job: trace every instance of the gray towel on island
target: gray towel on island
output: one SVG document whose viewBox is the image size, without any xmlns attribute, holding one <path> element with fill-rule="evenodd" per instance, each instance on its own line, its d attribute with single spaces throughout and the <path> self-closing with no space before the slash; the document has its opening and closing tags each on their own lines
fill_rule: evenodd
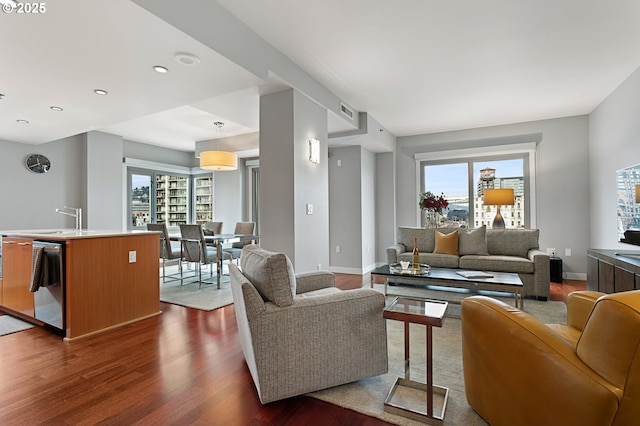
<svg viewBox="0 0 640 426">
<path fill-rule="evenodd" d="M 30 292 L 36 292 L 41 285 L 43 277 L 43 270 L 47 270 L 46 269 L 43 264 L 46 257 L 44 251 L 44 247 L 32 246 L 32 266 L 30 286 Z"/>
</svg>

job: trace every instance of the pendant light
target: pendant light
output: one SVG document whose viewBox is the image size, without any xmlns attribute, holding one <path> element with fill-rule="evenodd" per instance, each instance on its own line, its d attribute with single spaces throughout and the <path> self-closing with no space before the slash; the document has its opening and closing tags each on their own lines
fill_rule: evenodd
<svg viewBox="0 0 640 426">
<path fill-rule="evenodd" d="M 215 171 L 229 171 L 237 169 L 237 156 L 235 153 L 226 151 L 204 151 L 200 153 L 200 168 Z M 213 123 L 219 128 L 220 137 L 222 137 L 222 127 L 224 126 L 224 122 L 217 121 Z"/>
</svg>

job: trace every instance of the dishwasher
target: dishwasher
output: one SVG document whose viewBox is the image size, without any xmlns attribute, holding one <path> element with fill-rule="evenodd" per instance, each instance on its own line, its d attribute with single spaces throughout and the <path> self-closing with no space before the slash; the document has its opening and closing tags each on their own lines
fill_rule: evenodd
<svg viewBox="0 0 640 426">
<path fill-rule="evenodd" d="M 34 293 L 34 317 L 45 324 L 45 326 L 58 334 L 64 335 L 65 329 L 65 314 L 64 251 L 65 247 L 64 244 L 41 241 L 33 241 L 33 248 L 42 247 L 43 255 L 47 257 L 47 263 L 48 285 L 39 287 Z"/>
</svg>

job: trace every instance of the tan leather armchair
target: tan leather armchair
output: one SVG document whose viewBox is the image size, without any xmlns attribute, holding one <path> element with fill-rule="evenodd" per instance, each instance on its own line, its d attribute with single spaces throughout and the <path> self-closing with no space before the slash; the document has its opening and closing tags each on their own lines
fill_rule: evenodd
<svg viewBox="0 0 640 426">
<path fill-rule="evenodd" d="M 595 292 L 576 292 L 569 294 L 567 302 L 568 320 L 566 325 L 546 325 L 527 313 L 488 297 L 476 296 L 465 299 L 462 303 L 462 343 L 465 389 L 468 402 L 490 425 L 631 425 L 640 423 L 640 290 L 605 295 Z"/>
</svg>

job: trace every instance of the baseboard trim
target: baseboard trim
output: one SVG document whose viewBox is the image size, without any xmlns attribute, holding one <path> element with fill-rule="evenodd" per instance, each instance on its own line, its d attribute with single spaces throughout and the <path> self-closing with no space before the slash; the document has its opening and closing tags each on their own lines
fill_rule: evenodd
<svg viewBox="0 0 640 426">
<path fill-rule="evenodd" d="M 577 280 L 586 281 L 587 279 L 587 274 L 585 273 L 571 273 L 567 272 L 564 278 L 566 279 L 573 280 Z"/>
</svg>

